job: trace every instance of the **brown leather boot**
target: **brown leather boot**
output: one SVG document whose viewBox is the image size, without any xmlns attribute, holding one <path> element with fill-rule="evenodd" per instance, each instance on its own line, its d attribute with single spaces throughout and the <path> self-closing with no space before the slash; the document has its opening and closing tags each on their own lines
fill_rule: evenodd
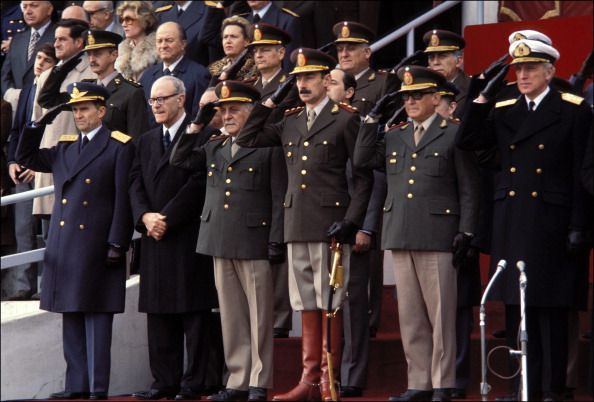
<svg viewBox="0 0 594 402">
<path fill-rule="evenodd" d="M 339 383 L 343 335 L 343 321 L 342 310 L 339 310 L 331 320 L 331 346 L 334 380 L 335 378 L 335 387 L 337 399 L 339 399 Z M 332 397 L 330 389 L 327 354 L 327 319 L 326 315 L 327 311 L 324 310 L 322 314 L 322 327 L 323 329 L 322 340 L 323 345 L 321 371 L 322 371 L 320 386 L 322 399 L 324 401 L 332 401 Z"/>
<path fill-rule="evenodd" d="M 321 373 L 320 368 L 322 357 L 322 313 L 319 309 L 312 311 L 302 311 L 302 361 L 303 369 L 300 381 L 295 387 L 285 394 L 275 395 L 273 401 L 320 401 L 320 396 L 319 385 Z"/>
</svg>

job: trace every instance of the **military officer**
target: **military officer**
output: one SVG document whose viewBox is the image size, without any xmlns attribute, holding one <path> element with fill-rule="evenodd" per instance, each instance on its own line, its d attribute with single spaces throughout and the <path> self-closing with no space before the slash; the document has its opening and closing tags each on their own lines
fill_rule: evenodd
<svg viewBox="0 0 594 402">
<path fill-rule="evenodd" d="M 201 148 L 195 148 L 196 134 L 187 134 L 182 137 L 171 158 L 171 164 L 182 166 L 190 159 L 204 160 L 200 167 L 207 169 L 207 187 L 198 241 L 197 252 L 214 257 L 215 281 L 218 291 L 225 359 L 229 372 L 226 389 L 210 397 L 214 401 L 243 400 L 267 400 L 267 389 L 272 389 L 273 359 L 273 291 L 272 274 L 269 259 L 276 260 L 283 251 L 282 199 L 286 189 L 286 172 L 283 165 L 281 152 L 278 148 L 252 149 L 239 146 L 235 139 L 246 120 L 255 102 L 260 99 L 259 92 L 251 85 L 235 81 L 222 81 L 215 89 L 227 135 L 214 136 Z"/>
<path fill-rule="evenodd" d="M 353 169 L 353 186 L 350 197 L 346 176 L 348 159 L 352 158 L 360 117 L 351 106 L 331 102 L 326 93 L 330 80 L 329 71 L 335 67 L 336 61 L 330 56 L 317 50 L 302 48 L 292 52 L 291 61 L 297 65 L 290 74 L 295 74 L 300 98 L 306 106 L 288 110 L 283 120 L 275 124 L 266 124 L 272 108 L 281 101 L 282 95 L 270 97 L 265 104 L 257 104 L 237 140 L 240 145 L 261 147 L 274 146 L 283 147 L 289 180 L 284 203 L 285 225 L 285 240 L 288 244 L 289 288 L 292 308 L 302 313 L 302 344 L 303 372 L 299 384 L 288 393 L 274 396 L 274 400 L 305 400 L 317 397 L 320 388 L 323 400 L 331 400 L 326 343 L 327 324 L 326 315 L 329 277 L 328 273 L 330 257 L 329 242 L 333 236 L 343 245 L 343 261 L 345 273 L 344 287 L 339 289 L 334 299 L 333 308 L 339 307 L 344 298 L 344 289 L 348 286 L 350 246 L 358 227 L 362 224 L 372 184 L 371 172 Z M 342 316 L 340 310 L 331 321 L 333 365 L 337 374 L 340 370 L 342 339 Z"/>
<path fill-rule="evenodd" d="M 357 87 L 354 99 L 351 104 L 359 110 L 362 115 L 366 115 L 380 98 L 383 96 L 387 74 L 383 72 L 377 71 L 370 67 L 371 51 L 370 44 L 374 39 L 375 36 L 369 28 L 360 23 L 349 21 L 343 21 L 334 25 L 333 31 L 336 38 L 335 42 L 338 56 L 338 61 L 341 69 L 355 76 L 357 83 Z"/>
<path fill-rule="evenodd" d="M 41 309 L 63 314 L 63 348 L 67 366 L 64 392 L 53 394 L 53 399 L 107 399 L 110 373 L 110 356 L 113 314 L 124 311 L 126 270 L 124 257 L 132 234 L 132 222 L 128 194 L 128 173 L 133 159 L 134 147 L 130 144 L 131 137 L 117 131 L 109 131 L 102 123 L 109 92 L 104 88 L 91 83 L 80 82 L 68 85 L 71 98 L 66 104 L 55 107 L 25 129 L 20 139 L 16 157 L 19 163 L 36 171 L 53 173 L 56 201 L 54 205 L 44 259 L 44 271 L 42 279 Z M 66 134 L 61 136 L 57 145 L 51 148 L 39 148 L 45 126 L 64 108 L 72 111 L 77 127 L 81 134 Z"/>
<path fill-rule="evenodd" d="M 386 169 L 388 192 L 384 206 L 382 248 L 392 251 L 398 295 L 398 309 L 404 351 L 408 362 L 408 391 L 397 397 L 389 397 L 395 401 L 423 400 L 431 397 L 435 400 L 449 400 L 448 389 L 455 386 L 456 329 L 456 267 L 460 265 L 466 253 L 476 226 L 478 211 L 478 168 L 472 153 L 459 150 L 455 146 L 456 124 L 441 117 L 434 111 L 441 97 L 437 92 L 444 80 L 442 75 L 426 67 L 407 66 L 399 69 L 398 76 L 402 82 L 400 91 L 410 122 L 405 122 L 389 130 L 383 140 L 377 140 L 377 121 L 383 105 L 388 104 L 396 94 L 386 95 L 366 118 L 357 141 L 354 162 L 355 166 Z"/>
<path fill-rule="evenodd" d="M 592 122 L 591 110 L 582 98 L 568 93 L 560 93 L 552 89 L 550 84 L 555 72 L 554 62 L 561 56 L 553 46 L 539 40 L 521 39 L 510 44 L 509 48 L 520 96 L 495 102 L 502 77 L 494 77 L 481 94 L 470 106 L 459 132 L 459 146 L 465 149 L 487 149 L 495 145 L 501 156 L 501 172 L 495 178 L 492 250 L 492 262 L 505 259 L 515 265 L 518 260 L 525 261 L 528 284 L 526 292 L 526 324 L 530 340 L 528 344 L 528 399 L 546 398 L 560 399 L 565 386 L 568 346 L 567 330 L 568 309 L 575 302 L 576 276 L 587 262 L 587 251 L 584 232 L 588 229 L 590 206 L 584 188 L 579 183 L 579 167 L 582 163 Z M 493 296 L 508 305 L 519 305 L 518 271 L 508 268 L 493 289 Z M 549 371 L 540 369 L 546 361 Z"/>
<path fill-rule="evenodd" d="M 91 70 L 97 75 L 97 80 L 91 80 L 107 88 L 111 95 L 108 102 L 104 122 L 109 128 L 127 133 L 134 138 L 139 136 L 148 130 L 148 117 L 144 92 L 140 85 L 126 79 L 115 69 L 114 65 L 118 55 L 118 45 L 123 39 L 119 34 L 108 31 L 89 30 L 87 36 L 84 50 L 87 54 Z"/>
</svg>

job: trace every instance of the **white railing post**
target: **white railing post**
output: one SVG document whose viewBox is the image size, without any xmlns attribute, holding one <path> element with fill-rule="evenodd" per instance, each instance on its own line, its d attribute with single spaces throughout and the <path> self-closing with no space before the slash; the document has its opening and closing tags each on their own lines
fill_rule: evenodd
<svg viewBox="0 0 594 402">
<path fill-rule="evenodd" d="M 413 54 L 415 50 L 414 37 L 415 30 L 413 27 L 407 34 L 407 56 L 409 56 Z"/>
</svg>

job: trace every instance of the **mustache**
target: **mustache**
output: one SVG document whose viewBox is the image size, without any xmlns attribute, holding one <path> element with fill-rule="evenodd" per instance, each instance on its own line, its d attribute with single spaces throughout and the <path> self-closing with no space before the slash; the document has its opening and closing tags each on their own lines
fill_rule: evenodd
<svg viewBox="0 0 594 402">
<path fill-rule="evenodd" d="M 97 67 L 100 66 L 96 63 L 89 63 L 89 66 L 92 67 Z"/>
<path fill-rule="evenodd" d="M 311 94 L 312 92 L 308 89 L 301 89 L 299 92 L 299 94 Z"/>
</svg>

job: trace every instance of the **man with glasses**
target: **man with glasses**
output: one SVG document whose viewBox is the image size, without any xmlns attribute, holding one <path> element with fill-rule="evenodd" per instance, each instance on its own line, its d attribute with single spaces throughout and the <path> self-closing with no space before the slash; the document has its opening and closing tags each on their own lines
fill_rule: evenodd
<svg viewBox="0 0 594 402">
<path fill-rule="evenodd" d="M 124 33 L 122 26 L 117 21 L 114 14 L 113 1 L 84 1 L 82 6 L 88 16 L 91 29 L 113 32 L 123 37 Z"/>
<path fill-rule="evenodd" d="M 408 364 L 408 390 L 398 397 L 390 397 L 390 401 L 432 400 L 436 401 L 449 400 L 448 389 L 455 387 L 456 329 L 456 301 L 457 295 L 456 268 L 463 260 L 476 227 L 478 215 L 478 168 L 473 154 L 455 148 L 457 125 L 439 116 L 435 111 L 441 96 L 437 93 L 445 78 L 440 74 L 425 67 L 407 66 L 398 70 L 398 76 L 403 83 L 399 92 L 384 96 L 365 120 L 357 139 L 354 160 L 355 166 L 386 170 L 388 191 L 383 210 L 382 248 L 392 251 L 398 296 L 399 319 L 404 350 Z M 407 114 L 411 120 L 391 128 L 382 140 L 377 140 L 378 119 L 396 96 L 402 96 Z"/>
</svg>

